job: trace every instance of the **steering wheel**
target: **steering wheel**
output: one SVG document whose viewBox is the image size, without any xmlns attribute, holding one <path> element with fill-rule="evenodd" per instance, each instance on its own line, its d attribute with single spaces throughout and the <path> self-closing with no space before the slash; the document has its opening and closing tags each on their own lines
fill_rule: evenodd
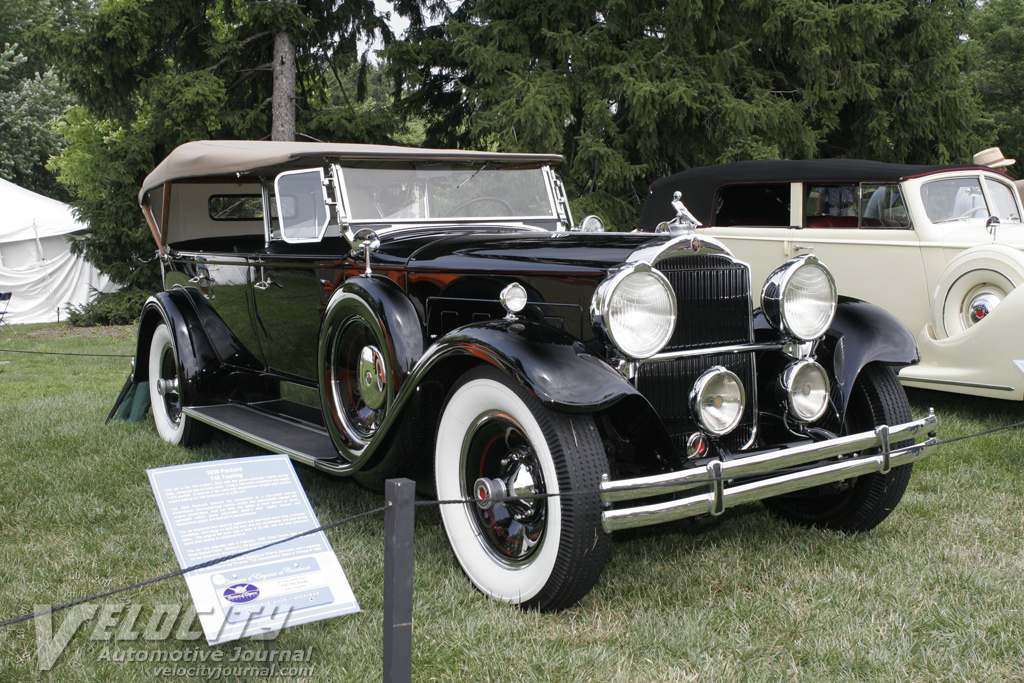
<svg viewBox="0 0 1024 683">
<path fill-rule="evenodd" d="M 972 215 L 981 211 L 987 211 L 987 206 L 976 206 L 969 209 L 961 214 L 958 218 L 962 219 Z"/>
<path fill-rule="evenodd" d="M 493 196 L 479 196 L 460 203 L 446 215 L 453 216 L 463 209 L 476 203 L 488 201 L 497 203 L 502 205 L 507 211 L 506 215 L 510 216 L 514 215 L 514 210 L 511 204 L 507 201 L 499 197 Z"/>
</svg>

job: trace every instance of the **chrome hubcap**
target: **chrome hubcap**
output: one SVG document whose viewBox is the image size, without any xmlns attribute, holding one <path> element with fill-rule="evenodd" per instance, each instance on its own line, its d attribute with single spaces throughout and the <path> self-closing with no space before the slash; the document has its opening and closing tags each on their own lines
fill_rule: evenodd
<svg viewBox="0 0 1024 683">
<path fill-rule="evenodd" d="M 358 373 L 361 393 L 366 406 L 372 410 L 376 410 L 384 404 L 386 396 L 385 388 L 387 379 L 386 372 L 382 356 L 378 349 L 370 344 L 361 349 L 358 366 Z"/>
<path fill-rule="evenodd" d="M 992 292 L 987 292 L 971 299 L 968 305 L 968 317 L 972 325 L 976 324 L 992 312 L 997 305 L 1001 302 L 1001 298 Z"/>
<path fill-rule="evenodd" d="M 480 540 L 496 559 L 508 564 L 515 565 L 527 562 L 542 542 L 546 523 L 547 500 L 542 497 L 546 491 L 537 456 L 520 426 L 503 415 L 491 413 L 480 417 L 470 429 L 463 456 L 463 490 L 475 500 L 469 515 L 475 518 L 480 532 Z"/>
</svg>

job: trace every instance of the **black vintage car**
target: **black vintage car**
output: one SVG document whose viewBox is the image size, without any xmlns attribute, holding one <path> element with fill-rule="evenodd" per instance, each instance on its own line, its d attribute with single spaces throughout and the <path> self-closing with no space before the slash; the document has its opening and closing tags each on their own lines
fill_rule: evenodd
<svg viewBox="0 0 1024 683">
<path fill-rule="evenodd" d="M 443 522 L 457 560 L 478 589 L 497 599 L 547 610 L 571 605 L 591 589 L 606 562 L 613 530 L 717 514 L 734 505 L 762 499 L 775 514 L 800 523 L 853 531 L 871 529 L 886 517 L 904 494 L 912 464 L 934 445 L 934 414 L 914 420 L 893 369 L 918 360 L 913 337 L 892 316 L 869 304 L 838 298 L 829 270 L 811 256 L 792 260 L 771 275 L 758 296 L 746 267 L 718 242 L 691 234 L 607 233 L 593 216 L 574 226 L 562 185 L 553 172 L 561 157 L 338 144 L 210 141 L 182 145 L 148 176 L 138 197 L 160 252 L 165 290 L 148 301 L 140 318 L 135 382 L 147 383 L 157 429 L 165 441 L 193 446 L 218 429 L 328 472 L 376 485 L 389 476 L 411 476 L 441 500 L 472 500 L 441 506 Z"/>
</svg>

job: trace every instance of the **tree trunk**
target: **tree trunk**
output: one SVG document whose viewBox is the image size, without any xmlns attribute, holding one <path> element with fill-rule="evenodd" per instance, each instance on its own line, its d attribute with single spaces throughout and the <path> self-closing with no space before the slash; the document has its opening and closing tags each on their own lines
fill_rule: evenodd
<svg viewBox="0 0 1024 683">
<path fill-rule="evenodd" d="M 271 139 L 277 141 L 294 141 L 296 134 L 295 114 L 296 110 L 296 60 L 295 47 L 290 35 L 286 32 L 280 32 L 275 35 L 273 69 L 272 122 Z M 296 0 L 282 0 L 286 2 L 296 2 Z"/>
</svg>

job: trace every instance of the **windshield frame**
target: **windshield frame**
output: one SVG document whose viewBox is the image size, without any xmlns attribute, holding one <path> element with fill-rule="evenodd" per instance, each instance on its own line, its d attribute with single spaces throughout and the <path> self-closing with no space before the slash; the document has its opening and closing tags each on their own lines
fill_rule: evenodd
<svg viewBox="0 0 1024 683">
<path fill-rule="evenodd" d="M 501 164 L 490 159 L 478 162 L 425 164 L 396 163 L 375 165 L 340 163 L 332 164 L 339 223 L 398 227 L 473 223 L 531 225 L 547 231 L 561 231 L 568 228 L 565 216 L 569 209 L 561 205 L 549 165 Z M 444 200 L 460 213 L 463 208 L 478 202 L 484 210 L 478 215 L 437 215 Z M 519 178 L 530 195 L 527 199 L 507 194 L 512 181 Z M 530 202 L 528 211 L 509 213 L 499 210 L 516 202 Z M 467 186 L 466 200 L 453 206 L 451 195 Z M 518 176 L 503 176 L 498 184 L 496 173 L 513 174 Z M 484 191 L 487 186 L 501 191 Z M 486 210 L 491 207 L 500 209 L 492 213 Z M 438 187 L 447 180 L 445 188 Z"/>
</svg>

